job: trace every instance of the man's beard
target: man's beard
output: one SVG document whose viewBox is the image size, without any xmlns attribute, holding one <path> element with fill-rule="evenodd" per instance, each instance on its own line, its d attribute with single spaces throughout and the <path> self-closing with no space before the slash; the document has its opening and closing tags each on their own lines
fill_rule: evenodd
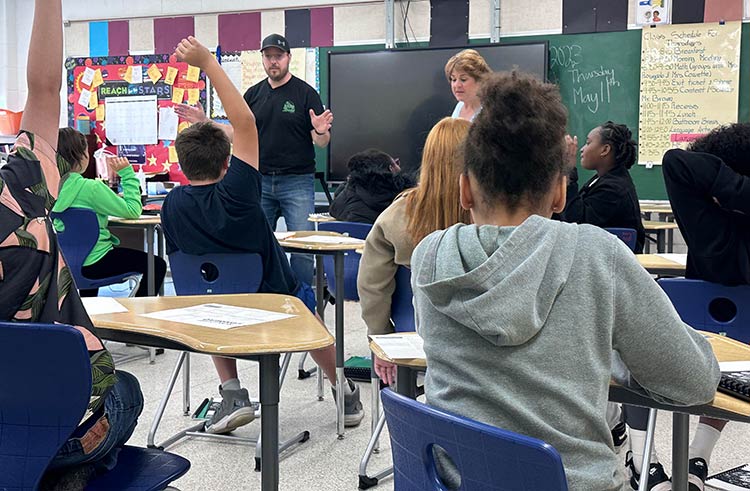
<svg viewBox="0 0 750 491">
<path fill-rule="evenodd" d="M 269 69 L 267 73 L 269 79 L 275 82 L 278 82 L 284 79 L 289 72 L 288 68 L 284 69 L 279 68 L 278 70 L 278 74 L 273 76 Z"/>
</svg>

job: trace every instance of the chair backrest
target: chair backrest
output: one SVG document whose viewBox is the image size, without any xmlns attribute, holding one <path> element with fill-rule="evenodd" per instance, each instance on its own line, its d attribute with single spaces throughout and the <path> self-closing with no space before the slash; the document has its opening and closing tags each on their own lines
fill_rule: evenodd
<svg viewBox="0 0 750 491">
<path fill-rule="evenodd" d="M 454 463 L 461 477 L 460 491 L 466 489 L 543 491 L 567 490 L 567 483 L 561 459 L 558 453 L 552 446 L 534 438 L 521 435 L 436 409 L 386 389 L 380 392 L 390 435 L 394 467 L 394 482 L 396 491 L 447 490 L 437 472 L 433 450 L 435 446 L 441 447 Z"/>
<path fill-rule="evenodd" d="M 346 254 L 344 260 L 344 296 L 345 300 L 359 301 L 359 297 L 357 287 L 357 278 L 360 260 L 360 254 L 353 252 Z M 318 224 L 318 230 L 345 233 L 351 237 L 365 240 L 372 227 L 371 224 L 355 222 L 336 221 L 334 222 L 323 222 Z M 334 295 L 336 286 L 335 281 L 333 258 L 327 255 L 324 259 L 324 268 L 330 292 Z"/>
<path fill-rule="evenodd" d="M 50 217 L 54 220 L 60 220 L 64 225 L 64 230 L 57 232 L 58 241 L 67 264 L 77 283 L 81 275 L 81 269 L 85 260 L 97 242 L 99 234 L 99 226 L 96 215 L 92 210 L 83 208 L 69 208 L 63 212 L 51 212 Z"/>
<path fill-rule="evenodd" d="M 631 250 L 631 251 L 635 251 L 637 243 L 637 233 L 635 229 L 627 228 L 605 228 L 605 230 L 621 239 Z"/>
<path fill-rule="evenodd" d="M 404 266 L 398 266 L 396 273 L 396 285 L 391 302 L 391 319 L 394 325 L 396 332 L 411 332 L 415 331 L 415 320 L 413 304 L 413 294 L 411 286 L 411 270 Z"/>
<path fill-rule="evenodd" d="M 659 284 L 669 297 L 683 321 L 696 329 L 723 334 L 733 339 L 746 343 L 750 343 L 750 285 L 730 287 L 704 281 L 680 278 L 659 279 Z"/>
<path fill-rule="evenodd" d="M 64 325 L 33 324 L 0 322 L 0 345 L 3 349 L 0 355 L 0 389 L 0 489 L 32 490 L 37 488 L 46 467 L 78 425 L 88 405 L 91 386 L 91 372 L 89 358 L 82 333 L 72 327 Z"/>
<path fill-rule="evenodd" d="M 257 292 L 261 285 L 263 277 L 263 264 L 261 256 L 256 253 L 224 253 L 197 255 L 186 254 L 180 251 L 176 251 L 168 255 L 176 294 L 183 295 L 253 293 Z"/>
</svg>

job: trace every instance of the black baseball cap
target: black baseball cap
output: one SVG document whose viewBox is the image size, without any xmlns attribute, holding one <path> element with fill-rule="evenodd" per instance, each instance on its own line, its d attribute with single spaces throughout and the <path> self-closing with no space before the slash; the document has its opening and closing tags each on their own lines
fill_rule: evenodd
<svg viewBox="0 0 750 491">
<path fill-rule="evenodd" d="M 272 34 L 263 39 L 261 47 L 261 51 L 265 50 L 266 48 L 273 47 L 280 49 L 288 53 L 290 52 L 289 44 L 285 37 L 278 34 Z"/>
</svg>

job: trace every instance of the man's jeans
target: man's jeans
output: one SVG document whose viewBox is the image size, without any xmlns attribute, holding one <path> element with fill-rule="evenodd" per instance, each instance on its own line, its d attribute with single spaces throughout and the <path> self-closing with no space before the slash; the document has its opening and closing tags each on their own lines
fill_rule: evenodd
<svg viewBox="0 0 750 491">
<path fill-rule="evenodd" d="M 98 471 L 110 470 L 115 467 L 119 450 L 127 441 L 133 433 L 139 416 L 143 408 L 143 396 L 137 379 L 131 374 L 118 370 L 116 383 L 105 399 L 104 409 L 109 425 L 109 431 L 103 441 L 88 454 L 84 453 L 83 448 L 78 438 L 71 438 L 65 443 L 49 465 L 48 470 L 53 470 L 85 464 L 93 464 Z"/>
<path fill-rule="evenodd" d="M 283 175 L 262 175 L 262 196 L 261 205 L 271 228 L 275 230 L 279 217 L 284 216 L 288 231 L 301 231 L 314 229 L 313 223 L 308 220 L 309 214 L 314 213 L 314 174 L 287 174 Z M 298 280 L 309 285 L 313 284 L 313 257 L 308 254 L 292 254 L 290 264 Z"/>
</svg>

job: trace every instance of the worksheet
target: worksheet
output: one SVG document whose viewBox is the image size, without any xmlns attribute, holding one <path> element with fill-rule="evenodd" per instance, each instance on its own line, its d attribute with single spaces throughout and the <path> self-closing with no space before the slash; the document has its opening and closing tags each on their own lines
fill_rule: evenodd
<svg viewBox="0 0 750 491">
<path fill-rule="evenodd" d="M 297 317 L 293 315 L 258 309 L 233 306 L 229 305 L 209 303 L 190 307 L 165 310 L 141 315 L 145 317 L 206 327 L 227 330 L 235 327 L 246 326 L 270 322 Z"/>
</svg>

